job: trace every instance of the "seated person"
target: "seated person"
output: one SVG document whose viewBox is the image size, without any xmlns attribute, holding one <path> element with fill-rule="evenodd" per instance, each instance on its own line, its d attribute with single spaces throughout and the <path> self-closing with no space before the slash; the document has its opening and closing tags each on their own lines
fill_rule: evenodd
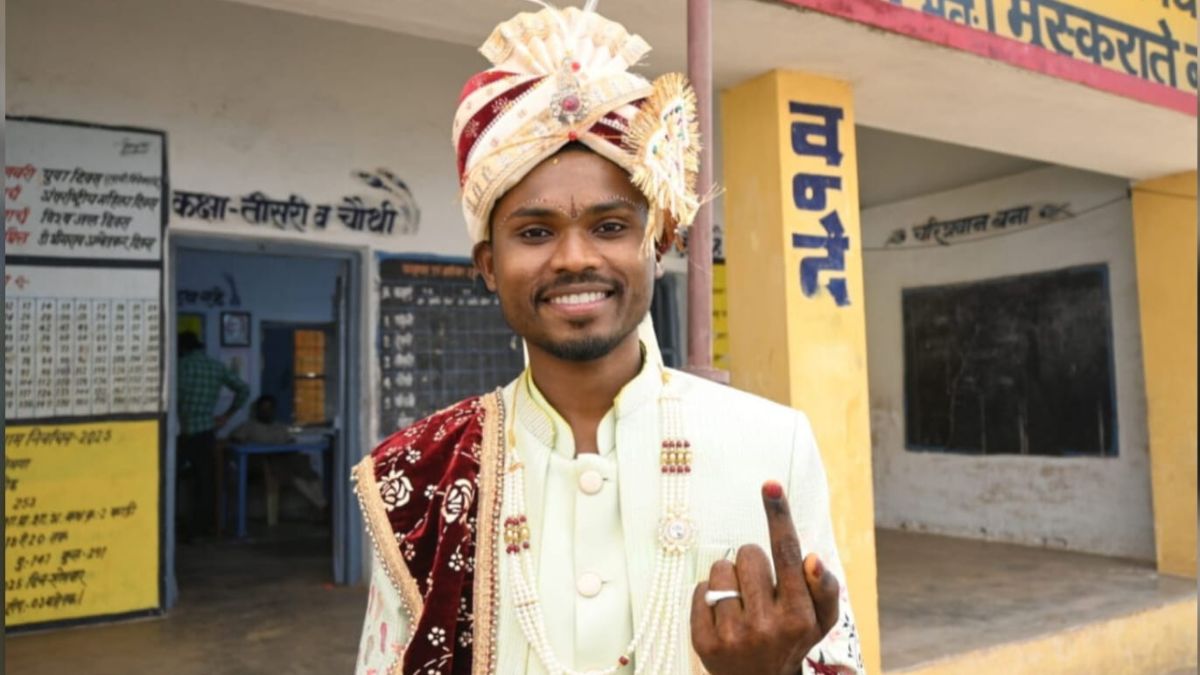
<svg viewBox="0 0 1200 675">
<path fill-rule="evenodd" d="M 294 439 L 287 426 L 276 420 L 276 399 L 269 395 L 262 395 L 254 402 L 250 419 L 238 426 L 230 435 L 232 442 L 271 445 L 284 445 L 292 443 Z M 266 457 L 266 470 L 280 481 L 293 485 L 306 499 L 320 510 L 324 510 L 327 504 L 319 478 L 305 453 L 297 452 Z"/>
</svg>

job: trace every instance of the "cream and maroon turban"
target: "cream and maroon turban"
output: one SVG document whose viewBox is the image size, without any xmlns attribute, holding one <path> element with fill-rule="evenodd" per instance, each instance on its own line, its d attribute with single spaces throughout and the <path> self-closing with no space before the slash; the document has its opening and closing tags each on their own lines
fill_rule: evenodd
<svg viewBox="0 0 1200 675">
<path fill-rule="evenodd" d="M 495 203 L 533 168 L 571 142 L 578 141 L 626 170 L 651 205 L 643 251 L 672 242 L 678 230 L 689 226 L 700 204 L 695 188 L 700 144 L 693 92 L 682 74 L 667 74 L 652 82 L 628 70 L 651 49 L 641 37 L 594 12 L 595 0 L 583 8 L 557 9 L 544 4 L 541 11 L 520 14 L 498 25 L 479 50 L 494 66 L 470 78 L 464 87 L 454 121 L 453 134 L 464 212 L 469 234 L 474 242 L 487 240 L 489 215 Z"/>
</svg>

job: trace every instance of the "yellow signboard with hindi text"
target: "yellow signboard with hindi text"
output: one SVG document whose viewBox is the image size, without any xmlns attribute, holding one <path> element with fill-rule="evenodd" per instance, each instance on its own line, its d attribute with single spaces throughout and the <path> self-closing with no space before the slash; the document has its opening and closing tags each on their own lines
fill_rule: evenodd
<svg viewBox="0 0 1200 675">
<path fill-rule="evenodd" d="M 1093 64 L 1115 72 L 1191 93 L 1197 92 L 1197 0 L 886 0 L 893 4 L 939 17 L 977 30 L 1017 41 L 1072 59 Z"/>
<path fill-rule="evenodd" d="M 9 627 L 102 616 L 119 615 L 160 608 L 159 421 L 145 420 L 11 426 L 5 430 L 6 457 L 5 462 L 5 627 Z"/>
</svg>

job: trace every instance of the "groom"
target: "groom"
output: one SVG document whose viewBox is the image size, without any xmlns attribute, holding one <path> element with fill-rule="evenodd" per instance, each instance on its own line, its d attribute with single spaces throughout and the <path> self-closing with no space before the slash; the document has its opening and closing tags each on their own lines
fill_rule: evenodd
<svg viewBox="0 0 1200 675">
<path fill-rule="evenodd" d="M 698 208 L 694 171 L 698 149 L 692 93 L 680 76 L 666 76 L 652 83 L 627 70 L 649 50 L 643 40 L 591 11 L 546 9 L 501 23 L 481 50 L 495 65 L 467 83 L 453 127 L 475 264 L 528 351 L 528 369 L 502 390 L 460 402 L 391 436 L 356 468 L 356 487 L 375 549 L 376 562 L 358 665 L 359 673 L 710 673 L 718 675 L 862 672 L 857 640 L 829 518 L 826 479 L 810 427 L 803 413 L 663 367 L 646 319 L 659 257 Z"/>
</svg>

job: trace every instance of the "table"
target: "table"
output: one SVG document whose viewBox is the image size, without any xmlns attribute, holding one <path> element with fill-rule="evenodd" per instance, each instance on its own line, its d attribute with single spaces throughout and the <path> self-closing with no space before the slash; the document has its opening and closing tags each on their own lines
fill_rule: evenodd
<svg viewBox="0 0 1200 675">
<path fill-rule="evenodd" d="M 228 446 L 236 459 L 237 465 L 237 515 L 236 537 L 245 539 L 246 533 L 246 496 L 249 459 L 251 455 L 266 455 L 297 452 L 313 453 L 323 455 L 329 451 L 331 447 L 329 439 L 325 438 L 321 440 L 300 443 L 280 444 L 233 443 Z"/>
</svg>

